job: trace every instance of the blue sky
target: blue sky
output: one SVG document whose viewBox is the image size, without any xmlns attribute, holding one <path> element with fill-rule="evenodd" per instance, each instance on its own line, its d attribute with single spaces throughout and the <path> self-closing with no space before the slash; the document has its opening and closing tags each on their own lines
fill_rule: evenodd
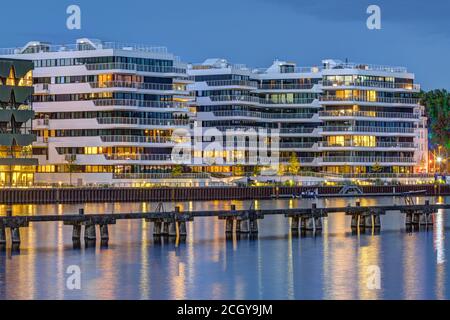
<svg viewBox="0 0 450 320">
<path fill-rule="evenodd" d="M 78 37 L 91 37 L 111 41 L 132 42 L 165 46 L 187 62 L 200 62 L 209 57 L 223 57 L 235 63 L 243 63 L 253 67 L 266 67 L 276 58 L 297 62 L 300 67 L 320 64 L 320 59 L 335 58 L 357 62 L 405 66 L 416 73 L 417 80 L 425 89 L 438 88 L 450 89 L 450 1 L 442 0 L 338 0 L 190 0 L 129 0 L 125 1 L 101 0 L 16 0 L 3 2 L 0 6 L 2 13 L 2 25 L 7 27 L 0 28 L 0 47 L 20 46 L 31 40 L 43 40 L 55 43 L 72 43 Z M 66 29 L 66 8 L 72 4 L 80 5 L 82 12 L 82 29 L 75 31 Z M 366 10 L 371 3 L 381 6 L 382 30 L 368 30 L 366 26 L 367 15 Z M 5 12 L 21 12 L 20 17 Z"/>
</svg>

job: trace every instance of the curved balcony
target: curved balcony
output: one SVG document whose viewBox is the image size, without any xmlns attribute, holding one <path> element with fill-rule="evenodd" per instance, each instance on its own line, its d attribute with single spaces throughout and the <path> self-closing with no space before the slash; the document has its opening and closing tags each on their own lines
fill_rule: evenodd
<svg viewBox="0 0 450 320">
<path fill-rule="evenodd" d="M 175 143 L 171 137 L 153 136 L 141 136 L 119 135 L 111 135 L 109 136 L 101 136 L 101 138 L 102 142 L 107 143 L 132 143 L 147 144 L 145 143 L 152 144 L 175 144 Z M 189 141 L 182 141 L 186 143 Z"/>
<path fill-rule="evenodd" d="M 169 119 L 147 118 L 139 118 L 117 117 L 105 117 L 103 118 L 97 118 L 98 123 L 102 125 L 126 125 L 155 126 L 182 127 L 189 126 L 189 119 Z"/>
<path fill-rule="evenodd" d="M 355 96 L 341 97 L 326 95 L 320 97 L 320 102 L 329 102 L 350 103 L 361 102 L 371 104 L 371 103 L 386 104 L 391 104 L 412 105 L 417 106 L 420 100 L 417 98 L 408 98 L 386 97 L 376 97 L 375 99 L 371 99 L 363 96 Z"/>
<path fill-rule="evenodd" d="M 179 74 L 186 74 L 186 68 L 179 68 L 172 66 L 154 66 L 133 64 L 123 63 L 100 63 L 98 64 L 86 64 L 85 66 L 87 70 L 92 71 L 118 70 L 123 70 L 139 72 L 152 73 L 158 73 Z"/>
<path fill-rule="evenodd" d="M 372 146 L 368 146 L 356 143 L 349 141 L 347 141 L 342 144 L 335 144 L 325 141 L 324 142 L 320 142 L 319 147 L 322 148 L 338 149 L 341 148 L 362 148 L 367 149 L 380 148 L 384 148 L 407 149 L 415 149 L 419 146 L 417 144 L 410 142 L 377 142 L 376 145 Z"/>
<path fill-rule="evenodd" d="M 206 173 L 185 173 L 176 175 L 169 173 L 113 173 L 113 179 L 169 179 L 209 179 L 210 175 Z"/>
<path fill-rule="evenodd" d="M 312 98 L 305 98 L 301 99 L 295 99 L 287 101 L 277 101 L 262 99 L 260 99 L 260 104 L 265 105 L 309 105 L 313 103 L 316 99 Z"/>
<path fill-rule="evenodd" d="M 405 157 L 367 157 L 347 156 L 349 157 L 343 156 L 345 157 L 324 157 L 323 160 L 324 163 L 364 163 L 368 164 L 381 163 L 379 164 L 388 163 L 396 163 L 415 164 L 416 162 L 415 158 Z"/>
<path fill-rule="evenodd" d="M 353 118 L 378 118 L 401 119 L 405 119 L 420 120 L 420 114 L 416 113 L 389 112 L 365 111 L 349 111 L 341 110 L 339 111 L 323 111 L 319 112 L 319 117 L 322 118 L 350 117 Z"/>
<path fill-rule="evenodd" d="M 147 83 L 137 82 L 115 81 L 108 81 L 106 82 L 89 82 L 90 86 L 94 89 L 113 88 L 123 88 L 141 90 L 164 91 L 178 91 L 182 93 L 188 93 L 187 90 L 172 84 Z"/>
<path fill-rule="evenodd" d="M 104 155 L 106 160 L 113 161 L 149 161 L 164 162 L 168 162 L 172 161 L 172 155 L 170 154 L 122 154 L 116 153 L 118 154 L 106 154 Z"/>
<path fill-rule="evenodd" d="M 318 83 L 324 87 L 363 87 L 379 89 L 396 89 L 401 90 L 418 92 L 421 88 L 419 84 L 401 83 L 397 83 L 377 81 L 339 81 L 326 80 Z"/>
<path fill-rule="evenodd" d="M 267 113 L 254 111 L 240 110 L 226 110 L 222 111 L 214 111 L 213 114 L 217 117 L 249 117 L 261 119 L 311 119 L 314 115 L 314 113 Z"/>
<path fill-rule="evenodd" d="M 391 127 L 377 127 L 371 126 L 373 127 L 355 126 L 324 126 L 321 131 L 325 133 L 328 132 L 338 132 L 361 133 L 375 133 L 410 134 L 415 134 L 415 128 Z"/>
<path fill-rule="evenodd" d="M 282 149 L 310 149 L 314 147 L 316 143 L 314 142 L 280 142 L 279 144 L 279 148 Z"/>
<path fill-rule="evenodd" d="M 217 95 L 215 96 L 209 96 L 210 100 L 213 102 L 231 102 L 235 101 L 238 102 L 248 102 L 252 103 L 257 104 L 261 101 L 259 97 L 244 95 Z"/>
<path fill-rule="evenodd" d="M 238 87 L 246 87 L 257 88 L 258 84 L 258 82 L 257 81 L 245 80 L 215 80 L 213 81 L 206 81 L 207 85 L 211 87 L 223 87 L 227 86 Z"/>
<path fill-rule="evenodd" d="M 96 100 L 92 100 L 96 106 L 117 106 L 132 107 L 155 108 L 163 108 L 188 109 L 187 104 L 179 102 L 171 101 L 146 101 L 131 99 L 98 99 Z"/>
<path fill-rule="evenodd" d="M 314 84 L 291 84 L 276 83 L 272 84 L 259 84 L 258 87 L 259 90 L 311 90 L 314 86 Z"/>
</svg>

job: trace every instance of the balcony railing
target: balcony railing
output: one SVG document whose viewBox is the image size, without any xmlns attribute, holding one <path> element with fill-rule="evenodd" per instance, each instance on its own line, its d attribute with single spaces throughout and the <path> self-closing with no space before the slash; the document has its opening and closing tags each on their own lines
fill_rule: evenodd
<svg viewBox="0 0 450 320">
<path fill-rule="evenodd" d="M 168 119 L 146 118 L 138 118 L 116 117 L 105 117 L 103 118 L 97 118 L 98 123 L 104 125 L 112 125 L 116 124 L 125 125 L 133 125 L 154 126 L 189 126 L 189 119 Z"/>
<path fill-rule="evenodd" d="M 346 157 L 324 157 L 322 162 L 335 163 L 408 163 L 412 164 L 416 163 L 415 158 L 405 157 L 354 157 L 350 156 Z"/>
<path fill-rule="evenodd" d="M 89 82 L 90 86 L 95 89 L 104 88 L 127 88 L 141 90 L 147 90 L 168 91 L 186 91 L 186 89 L 172 84 L 147 83 L 132 82 L 120 81 L 109 81 L 107 82 Z"/>
<path fill-rule="evenodd" d="M 284 84 L 276 83 L 274 84 L 262 84 L 258 85 L 258 89 L 263 90 L 309 90 L 313 88 L 314 84 Z"/>
<path fill-rule="evenodd" d="M 156 143 L 154 144 L 162 143 L 167 144 L 165 143 L 173 144 L 175 143 L 172 139 L 171 137 L 153 136 L 139 136 L 119 135 L 112 135 L 108 136 L 101 136 L 101 140 L 106 143 Z"/>
<path fill-rule="evenodd" d="M 340 97 L 334 96 L 326 95 L 320 97 L 320 101 L 331 102 L 358 102 L 379 103 L 394 104 L 398 104 L 419 105 L 419 98 L 408 98 L 386 97 L 378 97 L 374 98 L 374 99 L 362 96 L 356 96 Z"/>
<path fill-rule="evenodd" d="M 176 175 L 169 173 L 113 173 L 113 179 L 209 179 L 210 175 L 206 173 L 185 173 Z"/>
<path fill-rule="evenodd" d="M 403 89 L 409 91 L 419 91 L 421 86 L 417 84 L 403 83 L 397 83 L 377 81 L 338 81 L 326 80 L 319 83 L 325 87 L 349 86 L 354 87 L 369 87 L 373 88 L 394 89 Z"/>
<path fill-rule="evenodd" d="M 281 128 L 280 130 L 280 134 L 309 134 L 314 132 L 315 128 Z"/>
<path fill-rule="evenodd" d="M 259 97 L 250 96 L 246 95 L 218 95 L 216 96 L 209 96 L 210 100 L 214 102 L 220 102 L 224 101 L 225 102 L 234 101 L 249 102 L 257 104 L 261 101 Z"/>
<path fill-rule="evenodd" d="M 313 147 L 315 143 L 313 142 L 281 142 L 278 146 L 282 149 L 290 148 L 289 149 L 293 148 L 292 149 L 298 148 L 301 149 L 308 149 Z"/>
<path fill-rule="evenodd" d="M 265 113 L 253 111 L 241 110 L 226 110 L 224 111 L 213 111 L 214 115 L 218 117 L 251 117 L 265 119 L 310 119 L 315 115 L 312 113 Z"/>
<path fill-rule="evenodd" d="M 338 64 L 325 67 L 325 69 L 354 69 L 361 70 L 380 71 L 394 73 L 406 73 L 407 69 L 404 67 L 397 67 L 378 65 L 367 64 L 355 63 L 338 63 Z"/>
<path fill-rule="evenodd" d="M 322 128 L 323 132 L 358 132 L 381 133 L 403 133 L 412 134 L 416 133 L 414 128 L 392 127 L 379 127 L 371 126 L 373 127 L 355 126 L 325 126 L 323 127 Z"/>
<path fill-rule="evenodd" d="M 407 148 L 405 149 L 417 148 L 418 146 L 417 144 L 410 142 L 378 142 L 373 146 L 369 146 L 349 141 L 347 141 L 341 144 L 336 144 L 325 141 L 320 143 L 320 147 L 327 148 L 346 148 L 350 147 L 359 148 L 397 148 L 402 149 Z"/>
<path fill-rule="evenodd" d="M 256 88 L 258 85 L 257 81 L 241 80 L 216 80 L 212 81 L 206 81 L 207 85 L 210 86 L 214 87 L 221 86 L 234 86 L 251 87 Z"/>
<path fill-rule="evenodd" d="M 366 178 L 370 179 L 391 178 L 413 178 L 422 179 L 433 178 L 434 180 L 434 174 L 422 174 L 400 173 L 361 173 L 359 174 L 341 174 L 342 178 L 360 178 L 362 179 Z"/>
<path fill-rule="evenodd" d="M 186 74 L 186 68 L 179 68 L 172 66 L 154 66 L 133 64 L 123 63 L 100 63 L 98 64 L 85 64 L 87 70 L 91 71 L 114 70 L 126 70 L 139 72 L 158 73 L 167 73 Z"/>
<path fill-rule="evenodd" d="M 188 108 L 187 104 L 181 102 L 169 101 L 145 101 L 133 99 L 100 99 L 96 100 L 92 100 L 96 106 L 130 106 L 134 107 L 157 108 L 169 108 L 184 109 Z"/>
<path fill-rule="evenodd" d="M 319 112 L 319 117 L 365 117 L 386 118 L 390 118 L 415 119 L 419 119 L 421 114 L 416 113 L 412 113 L 390 112 L 364 111 L 345 111 L 323 111 Z"/>
<path fill-rule="evenodd" d="M 106 160 L 119 161 L 128 161 L 126 160 L 133 161 L 168 161 L 166 162 L 172 161 L 172 155 L 170 154 L 105 154 L 105 158 Z"/>
<path fill-rule="evenodd" d="M 296 99 L 285 101 L 277 101 L 271 100 L 261 99 L 260 104 L 267 105 L 277 105 L 304 104 L 311 104 L 313 103 L 315 99 L 313 98 L 304 98 L 300 99 Z"/>
</svg>

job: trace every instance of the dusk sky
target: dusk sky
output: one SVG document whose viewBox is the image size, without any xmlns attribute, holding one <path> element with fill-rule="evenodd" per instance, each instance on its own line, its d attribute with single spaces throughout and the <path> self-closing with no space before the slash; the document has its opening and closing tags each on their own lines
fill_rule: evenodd
<svg viewBox="0 0 450 320">
<path fill-rule="evenodd" d="M 139 43 L 166 47 L 186 62 L 200 62 L 209 57 L 223 57 L 234 63 L 242 63 L 252 67 L 268 67 L 274 59 L 294 61 L 300 66 L 318 65 L 322 59 L 331 58 L 367 63 L 405 66 L 416 74 L 417 81 L 423 85 L 424 89 L 439 88 L 450 89 L 450 2 L 441 0 L 369 0 L 230 0 L 224 1 L 208 0 L 153 0 L 149 1 L 139 0 L 116 1 L 96 0 L 51 0 L 31 1 L 15 0 L 2 3 L 2 24 L 9 27 L 0 29 L 0 47 L 10 47 L 21 46 L 32 40 L 42 40 L 54 43 L 72 43 L 76 38 L 88 37 L 111 41 Z M 66 8 L 72 4 L 80 5 L 82 12 L 82 29 L 74 31 L 66 29 Z M 380 5 L 382 15 L 382 30 L 369 30 L 366 26 L 367 15 L 366 10 L 370 4 Z M 19 20 L 16 13 L 22 16 Z"/>
</svg>

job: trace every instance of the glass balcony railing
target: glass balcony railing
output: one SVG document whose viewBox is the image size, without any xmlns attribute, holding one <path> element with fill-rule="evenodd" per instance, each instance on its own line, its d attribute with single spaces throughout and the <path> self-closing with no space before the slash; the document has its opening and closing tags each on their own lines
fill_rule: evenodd
<svg viewBox="0 0 450 320">
<path fill-rule="evenodd" d="M 416 119 L 420 119 L 420 114 L 416 113 L 388 112 L 366 111 L 346 111 L 341 110 L 337 111 L 323 111 L 319 112 L 319 117 L 368 117 L 383 118 L 387 118 Z"/>
<path fill-rule="evenodd" d="M 105 154 L 105 159 L 111 161 L 156 161 L 160 162 L 163 161 L 168 162 L 172 161 L 172 155 L 170 154 Z"/>
<path fill-rule="evenodd" d="M 244 80 L 216 80 L 212 81 L 206 81 L 207 85 L 210 86 L 214 87 L 221 86 L 234 86 L 251 87 L 255 88 L 259 85 L 256 81 Z"/>
<path fill-rule="evenodd" d="M 147 83 L 135 82 L 113 81 L 109 81 L 105 82 L 89 82 L 90 86 L 95 89 L 104 88 L 127 88 L 141 90 L 147 90 L 168 91 L 185 91 L 187 92 L 185 88 L 171 84 Z"/>
<path fill-rule="evenodd" d="M 341 97 L 326 95 L 320 97 L 320 101 L 327 102 L 360 102 L 377 103 L 396 104 L 419 105 L 419 98 L 409 98 L 387 97 L 379 97 L 371 98 L 363 96 L 353 96 Z"/>
<path fill-rule="evenodd" d="M 145 143 L 166 144 L 173 144 L 175 143 L 171 137 L 155 136 L 139 136 L 119 135 L 112 135 L 108 136 L 101 136 L 101 140 L 106 143 Z"/>
<path fill-rule="evenodd" d="M 388 89 L 402 89 L 406 91 L 420 91 L 420 85 L 416 84 L 406 83 L 397 83 L 377 81 L 338 81 L 326 80 L 319 83 L 324 87 L 336 87 L 340 86 L 363 87 L 377 88 Z"/>
<path fill-rule="evenodd" d="M 97 118 L 98 123 L 104 125 L 131 125 L 154 126 L 189 126 L 189 119 L 168 119 L 146 118 L 138 118 L 116 117 L 105 117 L 103 118 Z"/>
<path fill-rule="evenodd" d="M 184 109 L 188 108 L 186 103 L 171 101 L 145 101 L 133 99 L 99 99 L 97 100 L 92 100 L 96 106 L 130 106 L 134 107 L 157 108 L 167 108 Z"/>
<path fill-rule="evenodd" d="M 313 88 L 314 84 L 310 83 L 311 84 L 289 84 L 275 83 L 273 84 L 262 84 L 258 85 L 258 89 L 263 90 L 309 90 Z"/>
<path fill-rule="evenodd" d="M 360 144 L 353 142 L 350 141 L 338 144 L 325 141 L 320 143 L 320 147 L 325 148 L 346 148 L 350 147 L 359 148 L 389 148 L 408 149 L 417 148 L 418 146 L 417 144 L 410 142 L 377 142 L 375 145 L 371 146 Z"/>
<path fill-rule="evenodd" d="M 213 111 L 214 115 L 218 117 L 251 117 L 263 119 L 310 119 L 315 115 L 312 113 L 265 113 L 253 111 L 241 110 L 225 110 L 223 111 Z"/>
<path fill-rule="evenodd" d="M 323 132 L 359 132 L 366 133 L 364 132 L 371 133 L 400 133 L 415 134 L 415 128 L 391 127 L 379 127 L 371 126 L 373 127 L 355 126 L 325 126 L 321 128 Z"/>
<path fill-rule="evenodd" d="M 179 68 L 172 66 L 154 66 L 133 64 L 123 63 L 100 63 L 98 64 L 85 64 L 87 70 L 92 71 L 115 70 L 124 70 L 140 72 L 155 73 L 165 73 L 186 74 L 186 68 Z"/>
<path fill-rule="evenodd" d="M 407 157 L 354 157 L 350 156 L 346 157 L 324 157 L 322 162 L 329 163 L 407 163 L 412 164 L 416 163 L 415 158 Z"/>
<path fill-rule="evenodd" d="M 209 179 L 210 175 L 206 173 L 184 173 L 177 175 L 170 173 L 113 173 L 113 179 Z"/>
</svg>

